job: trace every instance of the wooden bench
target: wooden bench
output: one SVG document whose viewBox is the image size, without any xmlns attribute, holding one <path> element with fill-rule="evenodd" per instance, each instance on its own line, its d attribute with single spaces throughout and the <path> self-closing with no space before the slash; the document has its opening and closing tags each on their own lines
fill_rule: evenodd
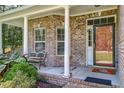
<svg viewBox="0 0 124 93">
<path fill-rule="evenodd" d="M 29 63 L 39 63 L 39 70 L 42 65 L 46 66 L 45 61 L 46 61 L 47 53 L 43 51 L 44 52 L 35 53 L 31 53 L 27 55 L 24 56 Z"/>
</svg>

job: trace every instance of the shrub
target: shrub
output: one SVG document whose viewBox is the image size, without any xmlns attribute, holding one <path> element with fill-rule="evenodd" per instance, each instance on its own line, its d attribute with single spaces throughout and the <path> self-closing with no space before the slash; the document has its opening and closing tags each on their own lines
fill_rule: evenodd
<svg viewBox="0 0 124 93">
<path fill-rule="evenodd" d="M 0 74 L 0 80 L 4 79 L 3 78 Z"/>
<path fill-rule="evenodd" d="M 4 60 L 1 60 L 0 58 L 0 64 L 4 64 Z"/>
<path fill-rule="evenodd" d="M 44 76 L 40 75 L 38 75 L 37 81 L 40 82 L 47 82 L 47 80 Z"/>
<path fill-rule="evenodd" d="M 13 79 L 16 74 L 16 72 L 21 71 L 26 74 L 27 74 L 28 77 L 31 77 L 35 79 L 36 80 L 38 75 L 37 70 L 34 66 L 27 63 L 18 63 L 20 64 L 15 64 L 11 67 L 13 68 L 8 69 L 8 70 L 4 75 L 4 81 L 11 80 Z"/>
<path fill-rule="evenodd" d="M 15 62 L 20 63 L 25 63 L 26 61 L 27 60 L 23 57 L 18 57 L 15 61 L 14 59 Z"/>
<path fill-rule="evenodd" d="M 8 81 L 2 82 L 0 85 L 1 88 L 31 88 L 36 86 L 36 80 L 34 78 L 30 77 L 27 77 L 29 76 L 25 73 L 21 71 L 17 71 L 13 79 Z"/>
<path fill-rule="evenodd" d="M 30 77 L 25 73 L 21 71 L 17 71 L 15 76 L 14 77 L 12 81 L 16 83 L 16 86 L 14 87 L 19 88 L 29 88 L 37 86 L 36 85 L 36 80 L 32 77 Z"/>
<path fill-rule="evenodd" d="M 4 60 L 0 60 L 0 64 L 5 64 L 6 65 L 7 64 L 11 64 L 15 62 L 13 60 L 5 59 Z"/>
<path fill-rule="evenodd" d="M 0 84 L 0 88 L 15 88 L 16 85 L 15 82 L 11 81 L 7 81 L 5 82 L 1 82 Z"/>
</svg>

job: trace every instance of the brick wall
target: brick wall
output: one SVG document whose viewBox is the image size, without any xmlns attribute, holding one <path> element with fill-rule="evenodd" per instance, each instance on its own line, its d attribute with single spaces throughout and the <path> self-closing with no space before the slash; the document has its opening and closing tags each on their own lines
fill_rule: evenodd
<svg viewBox="0 0 124 93">
<path fill-rule="evenodd" d="M 45 27 L 46 29 L 46 38 L 45 36 L 46 42 L 45 49 L 48 53 L 47 66 L 63 66 L 63 56 L 59 57 L 61 56 L 56 56 L 56 27 L 65 25 L 63 24 L 64 22 L 64 17 L 62 16 L 58 16 L 52 15 L 54 16 L 50 16 L 42 17 L 38 18 L 29 20 L 29 52 L 33 52 L 34 48 L 34 27 L 35 29 L 38 25 L 38 23 L 40 27 Z"/>
<path fill-rule="evenodd" d="M 124 7 L 122 4 L 119 9 L 120 9 L 119 14 L 119 36 L 118 41 L 119 39 L 118 44 L 118 61 L 119 65 L 118 63 L 119 70 L 118 68 L 119 75 L 121 82 L 121 86 L 124 87 Z"/>
<path fill-rule="evenodd" d="M 71 17 L 70 25 L 71 29 L 71 48 L 72 46 L 71 50 L 72 56 L 71 63 L 74 65 L 85 65 L 86 63 L 86 19 L 91 18 L 99 17 L 99 13 L 97 12 L 94 13 L 85 15 Z M 112 10 L 106 11 L 101 12 L 101 16 L 106 16 L 113 15 L 117 14 L 117 9 Z M 115 44 L 116 44 L 115 47 L 116 48 L 115 53 L 118 53 L 117 52 L 117 39 L 114 40 L 116 41 Z M 115 56 L 116 58 L 115 58 L 117 62 L 117 57 L 118 56 Z M 116 54 L 114 54 L 116 55 L 118 54 Z M 117 31 L 116 32 L 117 34 Z"/>
<path fill-rule="evenodd" d="M 29 20 L 29 52 L 33 52 L 34 48 L 34 28 L 38 26 L 39 23 L 40 25 L 40 27 L 45 27 L 47 31 L 46 34 L 46 47 L 45 45 L 46 50 L 48 53 L 48 57 L 47 66 L 63 66 L 64 64 L 64 57 L 62 56 L 57 56 L 56 53 L 56 27 L 60 26 L 64 26 L 64 17 L 62 16 L 53 15 L 51 16 L 47 16 L 34 19 Z M 71 60 L 70 64 L 74 66 L 76 66 L 85 65 L 86 63 L 86 20 L 87 18 L 91 18 L 98 17 L 99 15 L 99 13 L 97 12 L 95 13 L 84 15 L 70 17 L 70 22 L 71 38 Z M 105 16 L 110 15 L 117 14 L 117 9 L 113 10 L 105 11 L 101 12 L 101 16 Z"/>
</svg>

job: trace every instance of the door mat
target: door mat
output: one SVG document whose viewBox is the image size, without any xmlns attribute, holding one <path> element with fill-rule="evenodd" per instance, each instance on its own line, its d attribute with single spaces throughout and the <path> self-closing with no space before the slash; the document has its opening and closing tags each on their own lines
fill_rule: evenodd
<svg viewBox="0 0 124 93">
<path fill-rule="evenodd" d="M 114 64 L 110 64 L 106 63 L 108 64 L 102 63 L 97 63 L 95 64 L 101 66 L 105 66 L 112 67 L 113 65 Z"/>
<path fill-rule="evenodd" d="M 116 74 L 116 69 L 112 69 L 100 68 L 93 68 L 92 71 L 93 72 L 103 73 L 108 74 L 112 74 L 112 75 Z"/>
<path fill-rule="evenodd" d="M 101 79 L 99 78 L 87 77 L 84 81 L 95 83 L 107 85 L 111 86 L 111 80 Z"/>
</svg>

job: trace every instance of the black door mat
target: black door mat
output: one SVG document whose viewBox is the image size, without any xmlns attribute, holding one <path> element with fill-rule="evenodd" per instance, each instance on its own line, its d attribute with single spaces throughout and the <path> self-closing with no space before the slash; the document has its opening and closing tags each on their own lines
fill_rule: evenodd
<svg viewBox="0 0 124 93">
<path fill-rule="evenodd" d="M 95 83 L 107 85 L 111 86 L 111 80 L 101 79 L 99 78 L 87 77 L 84 81 Z"/>
</svg>

